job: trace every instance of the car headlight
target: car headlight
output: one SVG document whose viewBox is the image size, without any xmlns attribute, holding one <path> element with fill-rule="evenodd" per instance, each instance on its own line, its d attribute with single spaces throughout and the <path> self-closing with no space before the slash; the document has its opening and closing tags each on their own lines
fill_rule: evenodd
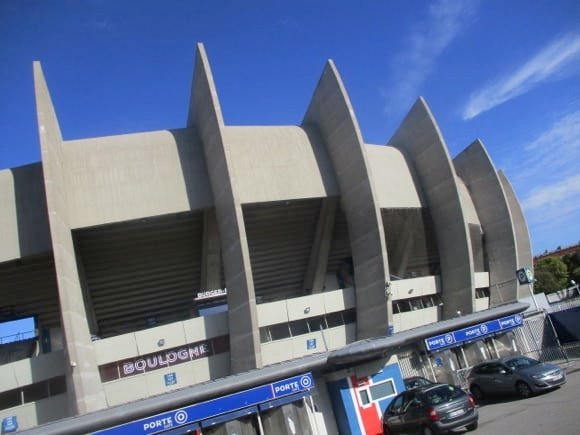
<svg viewBox="0 0 580 435">
<path fill-rule="evenodd" d="M 535 375 L 531 375 L 532 378 L 537 379 L 541 379 L 545 377 L 546 376 L 542 374 L 539 374 Z"/>
</svg>

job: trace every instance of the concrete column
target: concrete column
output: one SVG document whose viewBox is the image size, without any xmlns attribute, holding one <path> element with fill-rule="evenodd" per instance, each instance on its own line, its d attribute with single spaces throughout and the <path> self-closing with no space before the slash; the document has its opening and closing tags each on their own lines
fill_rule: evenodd
<svg viewBox="0 0 580 435">
<path fill-rule="evenodd" d="M 235 180 L 232 176 L 231 166 L 223 137 L 224 123 L 215 86 L 203 44 L 198 44 L 193 80 L 188 127 L 196 127 L 203 144 L 209 178 L 214 201 L 223 257 L 226 282 L 228 293 L 231 369 L 232 373 L 244 372 L 261 366 L 260 344 L 254 286 L 248 245 L 240 200 L 236 188 Z"/>
<path fill-rule="evenodd" d="M 458 174 L 464 181 L 470 193 L 484 232 L 485 242 L 485 249 L 489 263 L 490 289 L 490 307 L 496 306 L 508 302 L 514 302 L 517 298 L 517 280 L 515 274 L 517 267 L 517 258 L 515 228 L 507 198 L 498 174 L 484 146 L 481 141 L 476 140 L 454 159 L 454 165 Z"/>
<path fill-rule="evenodd" d="M 34 80 L 38 123 L 49 224 L 55 265 L 67 359 L 67 378 L 68 394 L 71 400 L 71 411 L 76 414 L 83 414 L 107 407 L 105 396 L 100 379 L 94 348 L 91 340 L 69 221 L 66 184 L 63 177 L 65 158 L 59 125 L 43 74 L 40 63 L 34 61 Z"/>
<path fill-rule="evenodd" d="M 521 206 L 509 181 L 500 169 L 498 172 L 499 178 L 505 192 L 509 207 L 515 234 L 517 257 L 517 269 L 527 267 L 533 270 L 533 261 L 532 248 L 525 218 Z M 518 299 L 529 296 L 529 290 L 527 285 L 518 286 Z"/>
<path fill-rule="evenodd" d="M 389 270 L 385 238 L 380 211 L 377 202 L 364 144 L 353 109 L 341 79 L 333 62 L 328 60 L 303 121 L 303 127 L 306 131 L 310 130 L 322 138 L 332 162 L 340 190 L 342 207 L 347 218 L 354 267 L 357 311 L 357 339 L 361 339 L 386 335 L 392 322 L 392 307 L 385 290 L 385 284 L 389 279 Z"/>
<path fill-rule="evenodd" d="M 211 208 L 204 211 L 203 251 L 202 256 L 201 285 L 201 289 L 208 290 L 221 288 L 221 268 L 222 270 L 221 257 L 220 240 L 219 236 L 217 219 L 215 209 Z"/>
<path fill-rule="evenodd" d="M 328 258 L 331 246 L 335 219 L 338 202 L 338 198 L 326 198 L 322 200 L 315 236 L 303 285 L 303 289 L 309 290 L 312 293 L 318 293 L 323 291 L 327 270 Z"/>
<path fill-rule="evenodd" d="M 421 97 L 414 105 L 388 144 L 399 148 L 406 156 L 423 192 L 433 223 L 439 250 L 441 270 L 442 296 L 444 300 L 443 318 L 455 317 L 458 310 L 464 314 L 473 312 L 475 301 L 474 270 L 468 226 L 460 197 L 454 168 L 442 135 L 425 101 Z"/>
</svg>

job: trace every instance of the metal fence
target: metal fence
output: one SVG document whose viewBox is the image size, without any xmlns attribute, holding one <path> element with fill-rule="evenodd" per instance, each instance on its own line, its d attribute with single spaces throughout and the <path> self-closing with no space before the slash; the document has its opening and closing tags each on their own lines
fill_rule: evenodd
<svg viewBox="0 0 580 435">
<path fill-rule="evenodd" d="M 526 318 L 523 326 L 514 331 L 515 337 L 521 353 L 544 362 L 549 361 L 564 360 L 568 359 L 565 349 L 561 346 L 549 319 L 545 313 L 541 312 L 531 317 Z"/>
</svg>

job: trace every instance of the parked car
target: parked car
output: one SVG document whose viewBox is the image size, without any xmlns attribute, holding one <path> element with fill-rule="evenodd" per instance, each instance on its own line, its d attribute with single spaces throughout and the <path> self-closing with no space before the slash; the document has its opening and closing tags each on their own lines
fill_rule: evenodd
<svg viewBox="0 0 580 435">
<path fill-rule="evenodd" d="M 405 378 L 404 381 L 405 389 L 408 390 L 416 388 L 421 386 L 430 385 L 434 384 L 435 383 L 426 378 L 419 376 L 412 376 L 414 377 Z"/>
<path fill-rule="evenodd" d="M 566 374 L 558 365 L 541 362 L 525 356 L 510 356 L 481 363 L 473 367 L 467 377 L 469 389 L 478 401 L 487 395 L 502 394 L 516 394 L 525 399 L 534 393 L 558 387 L 566 382 Z"/>
<path fill-rule="evenodd" d="M 478 425 L 478 412 L 475 401 L 471 395 L 458 387 L 447 384 L 429 384 L 405 391 L 395 397 L 384 412 L 382 420 L 383 424 L 383 433 L 391 435 L 412 433 L 425 435 L 442 434 L 465 426 L 469 430 L 475 430 Z"/>
</svg>

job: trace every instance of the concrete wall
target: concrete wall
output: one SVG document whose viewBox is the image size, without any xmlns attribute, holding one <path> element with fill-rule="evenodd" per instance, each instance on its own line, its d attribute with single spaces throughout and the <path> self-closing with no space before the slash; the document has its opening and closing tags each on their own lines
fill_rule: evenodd
<svg viewBox="0 0 580 435">
<path fill-rule="evenodd" d="M 347 310 L 356 306 L 354 288 L 347 288 L 263 304 L 258 304 L 258 323 L 260 327 L 294 321 Z M 264 365 L 271 364 L 326 350 L 336 349 L 354 341 L 356 337 L 356 328 L 354 324 L 345 325 L 314 332 L 271 342 L 262 343 L 262 355 Z M 311 339 L 316 339 L 316 347 L 312 349 L 307 349 L 307 341 Z"/>
<path fill-rule="evenodd" d="M 236 181 L 236 188 L 241 203 L 263 202 L 333 196 L 339 194 L 332 166 L 325 148 L 317 141 L 313 141 L 301 127 L 293 126 L 248 127 L 229 126 L 224 128 L 224 144 L 232 165 L 231 170 L 232 176 Z"/>
<path fill-rule="evenodd" d="M 424 325 L 437 322 L 439 319 L 439 307 L 430 307 L 416 311 L 412 311 L 394 314 L 394 328 L 397 333 Z"/>
<path fill-rule="evenodd" d="M 533 270 L 533 261 L 532 248 L 529 235 L 528 230 L 523 211 L 512 187 L 507 178 L 502 171 L 498 171 L 498 176 L 506 196 L 513 224 L 515 236 L 517 259 L 517 269 L 527 267 Z M 518 286 L 517 296 L 519 298 L 526 297 L 529 293 L 528 285 Z"/>
<path fill-rule="evenodd" d="M 34 82 L 44 179 L 52 244 L 65 340 L 67 383 L 72 412 L 82 414 L 106 407 L 105 395 L 100 383 L 94 350 L 90 337 L 88 322 L 80 282 L 71 231 L 70 216 L 65 175 L 66 169 L 62 166 L 65 160 L 60 129 L 40 64 L 34 62 Z"/>
<path fill-rule="evenodd" d="M 441 291 L 441 287 L 440 278 L 437 276 L 425 276 L 427 277 L 422 277 L 391 281 L 392 300 L 396 300 L 423 296 L 440 293 Z"/>
<path fill-rule="evenodd" d="M 0 171 L 0 196 L 1 200 L 0 213 L 0 262 L 16 259 L 32 255 L 50 252 L 51 246 L 42 169 L 41 164 L 33 164 Z"/>
<path fill-rule="evenodd" d="M 464 314 L 473 312 L 474 290 L 473 276 L 474 269 L 469 234 L 463 206 L 456 181 L 456 175 L 448 151 L 438 127 L 425 101 L 421 98 L 415 104 L 389 143 L 405 153 L 414 173 L 422 188 L 434 225 L 440 257 L 441 271 L 444 305 L 443 314 L 444 318 L 454 317 L 459 309 Z"/>
<path fill-rule="evenodd" d="M 69 411 L 68 402 L 68 398 L 66 394 L 63 394 L 47 398 L 34 402 L 27 403 L 20 406 L 0 411 L 0 421 L 2 421 L 7 417 L 16 417 L 18 425 L 18 432 L 35 427 L 42 424 L 68 417 L 72 415 Z"/>
<path fill-rule="evenodd" d="M 326 146 L 332 162 L 340 190 L 342 207 L 347 218 L 354 269 L 357 304 L 357 338 L 360 339 L 383 335 L 388 331 L 388 327 L 392 322 L 391 306 L 385 291 L 385 282 L 389 280 L 389 271 L 384 232 L 372 175 L 361 133 L 344 86 L 333 63 L 329 61 L 324 70 L 303 121 L 304 128 L 321 137 Z"/>
<path fill-rule="evenodd" d="M 102 365 L 185 345 L 189 343 L 194 343 L 229 334 L 227 313 L 220 313 L 210 316 L 196 318 L 96 341 L 95 346 L 98 364 Z M 229 375 L 230 363 L 230 356 L 229 351 L 205 358 L 201 358 L 196 360 L 134 376 L 122 378 L 105 383 L 104 388 L 108 406 L 112 406 L 166 392 Z M 164 381 L 164 374 L 175 373 L 176 383 L 172 385 L 166 385 Z M 159 339 L 164 339 L 163 347 L 159 346 Z"/>
<path fill-rule="evenodd" d="M 161 131 L 70 141 L 64 143 L 62 149 L 64 178 L 70 210 L 70 224 L 72 228 L 78 228 L 145 217 L 207 208 L 213 205 L 202 148 L 194 129 L 180 129 L 182 130 Z"/>
<path fill-rule="evenodd" d="M 514 302 L 517 298 L 517 281 L 514 276 L 517 266 L 516 240 L 514 231 L 515 227 L 505 193 L 498 175 L 484 146 L 480 141 L 476 140 L 453 160 L 457 173 L 465 182 L 473 199 L 485 237 L 485 247 L 489 265 L 490 287 L 490 298 L 491 306 L 496 306 L 508 302 Z"/>
<path fill-rule="evenodd" d="M 230 335 L 231 369 L 233 373 L 243 372 L 261 366 L 260 343 L 257 322 L 255 295 L 248 244 L 244 224 L 240 198 L 237 190 L 238 180 L 233 170 L 233 157 L 228 154 L 224 136 L 224 124 L 213 78 L 203 45 L 198 44 L 188 122 L 188 127 L 197 127 L 203 146 L 218 223 L 228 292 L 229 320 L 230 325 L 235 325 Z"/>
<path fill-rule="evenodd" d="M 466 223 L 471 224 L 481 225 L 477 212 L 476 208 L 471 197 L 470 191 L 463 180 L 459 176 L 456 179 L 458 189 L 462 203 L 464 207 Z"/>
<path fill-rule="evenodd" d="M 379 208 L 419 208 L 425 206 L 420 196 L 420 191 L 418 190 L 404 156 L 400 150 L 391 146 L 370 145 L 366 144 L 365 148 L 367 159 L 373 179 L 374 190 Z"/>
</svg>

